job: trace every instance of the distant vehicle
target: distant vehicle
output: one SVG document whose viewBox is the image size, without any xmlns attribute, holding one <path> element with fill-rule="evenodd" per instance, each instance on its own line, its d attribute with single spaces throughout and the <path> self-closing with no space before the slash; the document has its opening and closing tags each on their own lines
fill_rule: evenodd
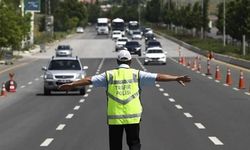
<svg viewBox="0 0 250 150">
<path fill-rule="evenodd" d="M 88 67 L 86 66 L 82 67 L 82 65 L 78 57 L 52 57 L 52 58 L 49 62 L 47 67 L 44 66 L 42 69 L 44 72 L 44 95 L 50 95 L 51 93 L 51 91 L 58 91 L 58 86 L 65 83 L 69 83 L 82 79 L 86 76 L 86 69 L 88 69 Z M 84 95 L 85 93 L 85 87 L 83 87 L 85 86 L 77 87 L 71 91 L 79 91 L 81 95 Z"/>
<path fill-rule="evenodd" d="M 147 48 L 149 49 L 145 52 L 145 56 L 144 63 L 146 65 L 150 63 L 165 64 L 166 64 L 166 60 L 167 56 L 166 57 L 167 52 L 164 52 L 161 47 L 154 47 L 150 48 Z"/>
<path fill-rule="evenodd" d="M 114 18 L 116 19 L 113 19 L 111 24 L 112 28 L 112 31 L 117 30 L 121 31 L 122 35 L 125 36 L 125 23 L 123 19 L 119 18 Z"/>
<path fill-rule="evenodd" d="M 139 26 L 139 22 L 137 21 L 129 21 L 128 26 L 128 32 L 131 36 L 135 30 L 136 31 L 140 30 Z"/>
<path fill-rule="evenodd" d="M 82 27 L 77 27 L 76 30 L 77 33 L 84 33 L 84 28 Z"/>
<path fill-rule="evenodd" d="M 124 47 L 132 54 L 138 54 L 136 55 L 141 56 L 141 44 L 137 41 L 130 41 L 126 42 L 126 43 Z"/>
<path fill-rule="evenodd" d="M 142 35 L 140 30 L 136 30 L 134 31 L 133 31 L 132 35 L 132 39 L 137 39 L 141 40 L 142 39 Z"/>
<path fill-rule="evenodd" d="M 152 33 L 147 33 L 144 35 L 145 41 L 146 44 L 148 42 L 146 41 L 152 40 L 156 40 L 156 38 L 154 34 Z"/>
<path fill-rule="evenodd" d="M 153 30 L 150 28 L 144 28 L 143 33 L 144 36 L 146 33 L 150 33 L 153 34 Z"/>
<path fill-rule="evenodd" d="M 124 46 L 128 40 L 128 38 L 126 37 L 120 37 L 122 38 L 118 38 L 116 41 L 115 49 L 117 52 L 120 48 L 124 47 Z"/>
<path fill-rule="evenodd" d="M 96 29 L 97 27 L 97 34 L 99 34 L 97 35 L 104 34 L 108 35 L 109 33 L 109 19 L 107 18 L 98 18 L 97 20 L 97 24 Z"/>
<path fill-rule="evenodd" d="M 116 30 L 115 29 L 112 33 L 112 39 L 115 40 L 122 37 L 123 36 L 121 32 L 122 31 Z"/>
<path fill-rule="evenodd" d="M 56 53 L 55 51 L 56 55 L 56 57 L 72 57 L 72 53 L 73 49 L 69 46 L 71 45 L 57 45 L 59 46 L 55 49 Z"/>
<path fill-rule="evenodd" d="M 159 41 L 155 40 L 149 40 L 146 44 L 145 50 L 146 52 L 148 48 L 153 47 L 162 47 L 161 43 Z"/>
</svg>

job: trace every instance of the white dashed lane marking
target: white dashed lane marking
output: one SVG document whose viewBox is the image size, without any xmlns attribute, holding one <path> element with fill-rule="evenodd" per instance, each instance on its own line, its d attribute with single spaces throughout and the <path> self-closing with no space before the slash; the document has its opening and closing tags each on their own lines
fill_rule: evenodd
<svg viewBox="0 0 250 150">
<path fill-rule="evenodd" d="M 170 95 L 167 93 L 162 94 L 167 97 L 168 96 Z"/>
<path fill-rule="evenodd" d="M 200 123 L 194 123 L 197 128 L 200 129 L 206 129 L 205 126 L 204 126 Z"/>
<path fill-rule="evenodd" d="M 75 115 L 73 114 L 68 114 L 66 117 L 66 119 L 70 119 Z"/>
<path fill-rule="evenodd" d="M 25 88 L 27 86 L 23 85 L 19 88 Z"/>
<path fill-rule="evenodd" d="M 207 137 L 216 145 L 224 145 L 218 138 L 214 136 L 209 136 L 211 137 Z"/>
<path fill-rule="evenodd" d="M 85 101 L 85 99 L 82 99 L 78 102 L 80 103 L 84 103 Z"/>
<path fill-rule="evenodd" d="M 183 114 L 188 118 L 192 118 L 193 117 L 190 113 L 187 112 Z"/>
<path fill-rule="evenodd" d="M 53 138 L 48 138 L 39 146 L 44 147 L 46 147 L 50 145 L 50 143 L 55 139 Z"/>
<path fill-rule="evenodd" d="M 88 94 L 85 94 L 84 97 L 88 97 Z"/>
<path fill-rule="evenodd" d="M 75 105 L 74 110 L 79 110 L 80 108 L 80 106 L 76 106 Z"/>
<path fill-rule="evenodd" d="M 157 87 L 160 87 L 160 85 L 158 84 L 154 85 Z"/>
<path fill-rule="evenodd" d="M 58 130 L 63 130 L 66 125 L 65 124 L 62 124 L 58 125 L 59 126 L 55 129 Z"/>
<path fill-rule="evenodd" d="M 178 109 L 182 109 L 184 108 L 180 105 L 176 105 L 174 106 Z"/>
<path fill-rule="evenodd" d="M 159 92 L 160 90 L 161 92 L 165 90 L 163 88 L 159 88 Z"/>
<path fill-rule="evenodd" d="M 91 92 L 91 89 L 88 89 L 87 92 Z"/>
<path fill-rule="evenodd" d="M 31 83 L 33 82 L 28 82 L 29 85 L 33 84 Z"/>
<path fill-rule="evenodd" d="M 171 98 L 169 98 L 170 103 L 171 102 L 175 102 L 175 99 Z"/>
</svg>

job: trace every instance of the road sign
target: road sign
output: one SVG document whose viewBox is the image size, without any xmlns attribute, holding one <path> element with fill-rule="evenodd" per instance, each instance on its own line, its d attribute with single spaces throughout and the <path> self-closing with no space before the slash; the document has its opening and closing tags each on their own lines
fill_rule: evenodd
<svg viewBox="0 0 250 150">
<path fill-rule="evenodd" d="M 25 6 L 25 12 L 40 12 L 41 5 L 41 1 L 39 0 L 25 0 L 25 4 L 24 2 Z"/>
</svg>

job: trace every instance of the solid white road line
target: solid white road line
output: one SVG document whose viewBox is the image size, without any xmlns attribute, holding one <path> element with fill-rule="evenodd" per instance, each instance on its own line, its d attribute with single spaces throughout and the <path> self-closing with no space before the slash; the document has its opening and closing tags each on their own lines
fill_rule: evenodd
<svg viewBox="0 0 250 150">
<path fill-rule="evenodd" d="M 174 106 L 178 109 L 182 109 L 184 108 L 180 105 L 176 105 Z"/>
<path fill-rule="evenodd" d="M 74 110 L 79 110 L 80 108 L 80 106 L 76 106 L 75 105 Z"/>
<path fill-rule="evenodd" d="M 48 138 L 39 146 L 44 147 L 46 147 L 50 145 L 50 143 L 55 139 L 53 138 Z"/>
<path fill-rule="evenodd" d="M 200 123 L 194 123 L 197 128 L 200 129 L 206 129 L 205 126 L 204 126 Z"/>
<path fill-rule="evenodd" d="M 73 114 L 68 114 L 66 117 L 66 119 L 70 119 L 75 115 Z"/>
<path fill-rule="evenodd" d="M 193 117 L 190 113 L 186 112 L 183 114 L 188 118 L 192 118 Z"/>
<path fill-rule="evenodd" d="M 82 99 L 78 102 L 80 103 L 84 103 L 85 101 L 85 99 Z"/>
<path fill-rule="evenodd" d="M 207 137 L 216 145 L 224 145 L 218 138 L 214 136 L 209 136 L 211 137 Z"/>
<path fill-rule="evenodd" d="M 175 99 L 171 98 L 169 98 L 170 103 L 171 102 L 175 102 Z"/>
<path fill-rule="evenodd" d="M 63 130 L 66 125 L 65 124 L 62 124 L 58 125 L 59 126 L 55 129 L 58 130 Z"/>
</svg>

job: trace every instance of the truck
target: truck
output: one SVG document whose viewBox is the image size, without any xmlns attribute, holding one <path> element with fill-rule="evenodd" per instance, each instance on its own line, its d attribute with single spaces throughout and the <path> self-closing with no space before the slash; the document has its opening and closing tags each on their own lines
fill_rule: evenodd
<svg viewBox="0 0 250 150">
<path fill-rule="evenodd" d="M 104 34 L 108 35 L 109 33 L 109 19 L 107 18 L 98 18 L 97 21 L 97 26 L 96 27 L 98 36 L 99 35 Z"/>
</svg>

